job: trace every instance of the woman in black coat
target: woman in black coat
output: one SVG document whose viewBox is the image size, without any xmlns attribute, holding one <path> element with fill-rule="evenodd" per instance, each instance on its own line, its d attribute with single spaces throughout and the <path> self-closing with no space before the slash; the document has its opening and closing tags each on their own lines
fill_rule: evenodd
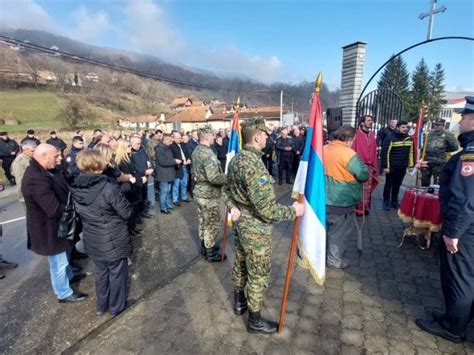
<svg viewBox="0 0 474 355">
<path fill-rule="evenodd" d="M 122 174 L 131 176 L 127 182 L 119 182 L 122 190 L 125 196 L 132 206 L 132 214 L 128 223 L 130 233 L 135 234 L 140 233 L 136 225 L 142 222 L 139 217 L 140 213 L 141 193 L 142 187 L 145 182 L 138 172 L 136 171 L 131 159 L 131 151 L 132 149 L 129 141 L 123 140 L 122 139 L 118 141 L 115 153 L 115 162 Z"/>
<path fill-rule="evenodd" d="M 102 155 L 97 151 L 82 151 L 77 158 L 77 163 L 81 172 L 72 186 L 72 194 L 75 204 L 76 210 L 80 216 L 83 224 L 83 235 L 85 251 L 94 262 L 95 270 L 97 301 L 97 315 L 103 315 L 108 309 L 113 316 L 125 310 L 127 299 L 128 259 L 132 251 L 132 245 L 128 230 L 127 221 L 131 215 L 131 206 L 117 185 L 113 183 L 102 173 L 106 165 Z"/>
</svg>

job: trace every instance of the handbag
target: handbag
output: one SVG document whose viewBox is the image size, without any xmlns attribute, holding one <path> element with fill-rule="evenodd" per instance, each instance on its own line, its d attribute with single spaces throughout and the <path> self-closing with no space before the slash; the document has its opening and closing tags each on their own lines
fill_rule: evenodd
<svg viewBox="0 0 474 355">
<path fill-rule="evenodd" d="M 71 194 L 71 192 L 68 193 L 67 203 L 60 220 L 58 232 L 58 238 L 67 240 L 74 241 L 81 231 L 82 227 L 80 218 L 75 209 Z"/>
</svg>

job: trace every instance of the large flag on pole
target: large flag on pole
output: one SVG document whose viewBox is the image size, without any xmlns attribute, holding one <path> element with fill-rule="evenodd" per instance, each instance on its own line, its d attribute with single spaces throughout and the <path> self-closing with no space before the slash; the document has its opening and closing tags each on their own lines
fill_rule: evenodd
<svg viewBox="0 0 474 355">
<path fill-rule="evenodd" d="M 232 158 L 239 153 L 242 148 L 241 130 L 239 121 L 240 101 L 240 97 L 237 100 L 237 107 L 233 119 L 231 129 L 231 134 L 228 147 L 226 158 L 225 173 L 227 174 L 229 164 Z"/>
<path fill-rule="evenodd" d="M 305 147 L 296 176 L 293 192 L 304 196 L 305 212 L 300 224 L 299 231 L 298 254 L 298 261 L 301 266 L 309 269 L 317 284 L 322 285 L 325 279 L 326 245 L 326 197 L 324 167 L 323 150 L 323 120 L 320 99 L 320 90 L 322 79 L 321 73 L 317 79 L 313 96 Z"/>
</svg>

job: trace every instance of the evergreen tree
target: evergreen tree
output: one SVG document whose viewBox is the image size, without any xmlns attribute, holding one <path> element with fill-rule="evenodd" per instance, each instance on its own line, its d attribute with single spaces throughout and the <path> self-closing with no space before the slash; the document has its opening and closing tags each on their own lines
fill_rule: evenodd
<svg viewBox="0 0 474 355">
<path fill-rule="evenodd" d="M 444 81 L 444 70 L 440 62 L 435 67 L 435 68 L 430 74 L 429 93 L 428 104 L 429 108 L 428 115 L 428 119 L 431 120 L 438 118 L 442 108 L 443 103 Z"/>
<path fill-rule="evenodd" d="M 410 93 L 410 97 L 409 104 L 407 108 L 407 118 L 411 120 L 418 118 L 421 103 L 424 102 L 426 106 L 430 104 L 430 93 L 431 89 L 430 80 L 430 74 L 429 69 L 423 57 L 416 67 L 413 73 L 411 78 L 412 82 Z"/>
<path fill-rule="evenodd" d="M 401 56 L 395 57 L 395 59 L 392 54 L 392 59 L 387 65 L 384 69 L 377 84 L 378 86 L 378 90 L 384 89 L 393 91 L 395 93 L 400 96 L 404 107 L 404 116 L 407 112 L 406 110 L 410 103 L 409 86 L 409 73 L 407 69 L 407 65 Z"/>
</svg>

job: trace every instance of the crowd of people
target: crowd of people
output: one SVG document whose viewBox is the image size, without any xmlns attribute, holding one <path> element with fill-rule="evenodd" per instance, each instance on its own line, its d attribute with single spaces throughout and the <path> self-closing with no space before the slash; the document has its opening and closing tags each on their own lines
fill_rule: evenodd
<svg viewBox="0 0 474 355">
<path fill-rule="evenodd" d="M 221 261 L 217 242 L 221 226 L 221 201 L 225 204 L 230 217 L 235 223 L 235 260 L 233 268 L 234 296 L 234 313 L 240 315 L 249 310 L 248 331 L 268 334 L 276 332 L 277 324 L 260 317 L 264 294 L 268 285 L 271 263 L 271 227 L 273 222 L 292 220 L 304 213 L 304 205 L 296 202 L 291 207 L 276 203 L 273 185 L 275 175 L 280 185 L 293 182 L 305 145 L 305 127 L 283 127 L 277 131 L 267 127 L 263 118 L 242 121 L 243 150 L 229 162 L 225 161 L 231 132 L 223 130 L 215 133 L 209 125 L 189 132 L 155 130 L 117 136 L 96 129 L 88 145 L 81 130 L 72 138 L 70 150 L 54 131 L 45 143 L 41 143 L 30 129 L 19 145 L 4 132 L 0 132 L 0 156 L 6 176 L 12 184 L 19 184 L 19 198 L 26 212 L 28 249 L 48 257 L 52 287 L 60 303 L 72 303 L 84 300 L 88 295 L 70 286 L 86 276 L 74 260 L 88 256 L 94 262 L 98 317 L 109 311 L 114 317 L 134 302 L 128 299 L 128 259 L 132 252 L 131 237 L 141 235 L 143 219 L 154 217 L 151 207 L 155 199 L 160 213 L 168 216 L 183 203 L 194 201 L 198 210 L 201 253 L 208 262 Z M 442 184 L 441 203 L 443 208 L 446 273 L 462 272 L 462 280 L 470 279 L 469 290 L 461 299 L 450 291 L 450 277 L 445 277 L 443 289 L 451 304 L 436 331 L 444 337 L 443 329 L 456 335 L 450 339 L 461 340 L 461 323 L 467 326 L 465 314 L 461 314 L 472 301 L 472 245 L 473 231 L 472 188 L 473 164 L 473 107 L 464 110 L 459 140 L 464 150 L 462 155 L 455 155 L 456 163 L 448 163 L 451 177 L 441 175 L 448 154 L 459 149 L 455 136 L 445 130 L 445 121 L 438 119 L 426 139 L 426 160 L 414 161 L 414 147 L 407 120 L 393 120 L 377 134 L 373 130 L 374 118 L 368 114 L 359 120 L 357 129 L 345 124 L 330 134 L 324 147 L 326 188 L 327 267 L 343 269 L 349 266 L 343 257 L 347 240 L 355 231 L 355 215 L 368 215 L 371 207 L 371 195 L 378 183 L 379 164 L 385 176 L 383 210 L 397 209 L 400 187 L 407 171 L 415 167 L 422 170 L 424 186 Z M 73 240 L 58 238 L 58 232 L 65 207 L 73 203 L 82 225 Z M 80 231 L 84 242 L 85 254 L 75 249 Z M 148 186 L 153 180 L 154 196 L 150 196 Z M 432 323 L 422 323 L 421 327 L 433 329 Z M 17 266 L 2 260 L 4 268 Z M 453 207 L 465 220 L 453 215 Z M 454 254 L 465 261 L 453 261 Z"/>
</svg>

